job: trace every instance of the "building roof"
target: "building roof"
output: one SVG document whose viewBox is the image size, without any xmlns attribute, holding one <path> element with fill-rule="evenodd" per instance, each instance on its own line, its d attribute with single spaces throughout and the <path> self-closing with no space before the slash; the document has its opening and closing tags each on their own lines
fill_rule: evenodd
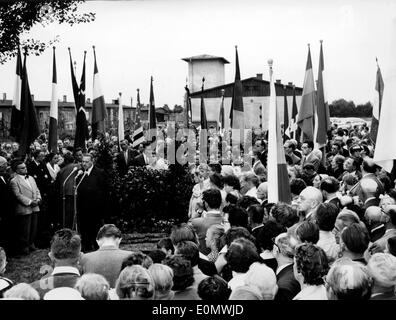
<svg viewBox="0 0 396 320">
<path fill-rule="evenodd" d="M 244 89 L 243 90 L 243 96 L 247 97 L 252 96 L 269 96 L 270 81 L 260 79 L 256 77 L 251 77 L 241 80 Z M 189 95 L 193 98 L 203 96 L 204 98 L 208 98 L 221 97 L 221 90 L 225 90 L 224 97 L 232 97 L 233 95 L 234 82 L 206 89 L 202 91 L 197 91 Z M 284 86 L 286 86 L 287 94 L 289 96 L 293 94 L 293 86 L 280 83 L 275 83 L 275 85 L 277 96 L 280 96 L 284 94 Z M 302 95 L 303 88 L 295 86 L 295 91 L 297 96 Z"/>
<path fill-rule="evenodd" d="M 203 55 L 198 55 L 190 57 L 184 58 L 181 59 L 187 62 L 189 62 L 193 60 L 221 60 L 224 64 L 228 64 L 230 62 L 223 57 L 219 57 L 211 55 L 205 54 L 201 54 Z"/>
</svg>

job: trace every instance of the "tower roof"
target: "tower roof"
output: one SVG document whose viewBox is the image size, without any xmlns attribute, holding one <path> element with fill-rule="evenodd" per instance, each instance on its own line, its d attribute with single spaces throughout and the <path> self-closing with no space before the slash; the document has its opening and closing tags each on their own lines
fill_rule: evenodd
<svg viewBox="0 0 396 320">
<path fill-rule="evenodd" d="M 190 57 L 184 58 L 181 59 L 187 62 L 189 62 L 195 60 L 219 60 L 223 62 L 224 64 L 228 64 L 229 62 L 224 57 L 220 57 L 204 54 L 201 55 L 194 56 Z"/>
</svg>

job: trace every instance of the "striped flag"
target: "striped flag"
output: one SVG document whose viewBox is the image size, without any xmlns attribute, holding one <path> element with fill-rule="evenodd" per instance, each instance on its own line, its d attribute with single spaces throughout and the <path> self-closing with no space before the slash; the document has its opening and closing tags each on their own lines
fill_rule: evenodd
<svg viewBox="0 0 396 320">
<path fill-rule="evenodd" d="M 287 88 L 285 84 L 284 89 L 284 122 L 283 120 L 284 126 L 283 125 L 284 131 L 284 139 L 286 139 L 286 136 L 289 136 L 289 113 L 288 109 L 287 92 Z"/>
<path fill-rule="evenodd" d="M 57 153 L 58 128 L 58 103 L 57 80 L 56 60 L 55 53 L 55 47 L 53 47 L 53 67 L 52 88 L 52 92 L 50 110 L 49 136 L 48 147 L 49 151 L 52 152 Z"/>
<path fill-rule="evenodd" d="M 143 125 L 142 127 L 141 120 L 141 113 L 140 108 L 141 110 L 139 89 L 137 89 L 137 103 L 135 115 L 134 127 L 133 138 L 132 136 L 133 143 L 133 147 L 137 147 L 140 144 L 144 142 Z"/>
<path fill-rule="evenodd" d="M 21 104 L 22 129 L 21 131 L 19 143 L 20 143 L 19 154 L 22 157 L 26 155 L 29 151 L 30 146 L 34 141 L 40 134 L 38 122 L 35 108 L 32 99 L 30 91 L 27 72 L 26 61 L 26 53 L 25 51 L 22 73 L 21 98 L 20 102 Z"/>
<path fill-rule="evenodd" d="M 316 138 L 315 140 L 317 148 L 321 148 L 325 146 L 327 141 L 327 133 L 330 129 L 330 121 L 329 108 L 325 92 L 324 83 L 324 61 L 322 43 L 321 39 L 319 65 L 318 75 L 317 90 L 317 121 L 315 125 L 317 129 L 315 130 L 316 134 Z M 321 158 L 325 161 L 325 156 Z"/>
<path fill-rule="evenodd" d="M 390 173 L 392 170 L 396 156 L 396 144 L 391 141 L 396 135 L 396 127 L 395 123 L 396 115 L 396 62 L 394 58 L 396 55 L 396 39 L 392 36 L 390 55 L 390 65 L 386 68 L 387 72 L 384 77 L 384 81 L 387 85 L 387 89 L 383 91 L 383 99 L 381 104 L 381 108 L 379 116 L 379 121 L 377 139 L 374 154 L 374 162 Z M 390 34 L 395 34 L 396 30 L 396 19 L 393 19 L 392 24 L 392 29 Z"/>
<path fill-rule="evenodd" d="M 238 129 L 240 133 L 239 137 L 233 135 L 232 139 L 241 143 L 244 141 L 244 127 L 245 129 L 244 121 L 244 117 L 243 94 L 243 87 L 241 81 L 238 55 L 237 46 L 235 46 L 236 54 L 236 69 L 234 85 L 232 101 L 231 105 L 230 118 L 231 122 L 230 122 L 232 130 Z"/>
<path fill-rule="evenodd" d="M 94 66 L 93 89 L 93 95 L 92 118 L 92 141 L 97 137 L 98 133 L 105 134 L 105 129 L 106 109 L 104 97 L 101 87 L 99 76 L 96 59 L 96 55 L 95 46 L 93 46 L 94 60 Z"/>
<path fill-rule="evenodd" d="M 78 92 L 77 109 L 76 126 L 74 144 L 75 149 L 79 147 L 85 152 L 86 150 L 86 141 L 89 137 L 88 127 L 87 122 L 85 107 L 85 69 L 86 51 L 84 51 L 84 56 L 83 69 L 81 78 L 80 85 Z M 74 73 L 71 74 L 74 75 Z"/>
<path fill-rule="evenodd" d="M 225 122 L 224 115 L 225 114 L 224 107 L 224 95 L 225 91 L 226 90 L 222 89 L 222 94 L 220 107 L 219 120 L 219 127 L 220 133 L 222 133 L 224 129 Z"/>
<path fill-rule="evenodd" d="M 379 65 L 378 66 L 378 61 L 376 58 L 377 64 L 377 71 L 376 76 L 375 93 L 373 107 L 372 115 L 372 119 L 370 132 L 370 136 L 373 142 L 376 143 L 378 131 L 378 127 L 380 118 L 379 116 L 381 111 L 382 103 L 384 88 L 384 83 Z"/>
<path fill-rule="evenodd" d="M 155 105 L 153 89 L 153 77 L 151 76 L 150 88 L 150 92 L 149 111 L 149 121 L 148 140 L 153 142 L 156 138 L 157 133 L 156 126 L 156 122 Z"/>
<path fill-rule="evenodd" d="M 20 136 L 21 130 L 21 91 L 22 81 L 21 77 L 22 73 L 22 62 L 20 49 L 18 46 L 18 51 L 16 65 L 16 77 L 14 91 L 14 95 L 12 103 L 11 123 L 10 128 L 10 135 L 18 141 Z"/>
<path fill-rule="evenodd" d="M 269 59 L 270 85 L 269 119 L 268 142 L 268 202 L 274 202 L 272 203 L 282 202 L 291 203 L 291 194 L 286 162 L 283 146 L 281 131 L 280 120 L 278 113 L 276 102 L 276 94 L 272 67 L 273 61 Z"/>
<path fill-rule="evenodd" d="M 119 106 L 118 117 L 118 140 L 120 144 L 121 142 L 121 141 L 125 139 L 124 130 L 124 118 L 122 100 L 122 94 L 123 93 L 119 92 L 119 97 L 118 102 Z"/>
<path fill-rule="evenodd" d="M 315 100 L 315 96 L 314 79 L 313 74 L 311 57 L 309 43 L 308 45 L 308 56 L 306 66 L 306 71 L 304 81 L 302 97 L 301 105 L 299 110 L 297 124 L 301 129 L 304 141 L 306 139 L 313 141 L 314 119 Z"/>
<path fill-rule="evenodd" d="M 205 79 L 203 77 L 202 81 L 201 96 L 200 121 L 200 133 L 199 138 L 200 138 L 199 142 L 200 158 L 200 163 L 206 163 L 207 161 L 208 137 L 208 127 L 205 107 L 203 94 L 204 88 L 204 83 Z"/>
</svg>

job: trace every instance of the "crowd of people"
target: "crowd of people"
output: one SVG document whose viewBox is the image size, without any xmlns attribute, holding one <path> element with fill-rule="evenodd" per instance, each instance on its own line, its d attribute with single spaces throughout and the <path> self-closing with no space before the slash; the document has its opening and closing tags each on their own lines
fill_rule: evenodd
<svg viewBox="0 0 396 320">
<path fill-rule="evenodd" d="M 49 255 L 53 264 L 44 277 L 30 284 L 22 283 L 14 284 L 11 279 L 0 277 L 0 293 L 6 299 L 42 299 L 109 300 L 128 299 L 221 301 L 236 300 L 396 300 L 396 200 L 395 177 L 373 162 L 374 144 L 370 139 L 367 125 L 342 128 L 333 125 L 328 134 L 328 143 L 324 149 L 316 149 L 313 141 L 305 140 L 301 142 L 285 136 L 284 147 L 290 182 L 291 203 L 272 203 L 268 201 L 267 162 L 267 141 L 264 133 L 254 135 L 250 150 L 244 150 L 244 155 L 229 162 L 216 161 L 200 162 L 196 159 L 186 164 L 195 181 L 186 215 L 186 222 L 173 226 L 170 236 L 159 240 L 155 249 L 144 252 L 121 250 L 122 233 L 116 225 L 106 223 L 106 180 L 104 172 L 95 166 L 96 143 L 89 142 L 87 153 L 71 148 L 69 140 L 59 141 L 59 153 L 48 153 L 46 141 L 37 142 L 30 161 L 23 161 L 16 158 L 18 144 L 1 145 L 0 178 L 2 202 L 9 206 L 7 215 L 2 213 L 1 234 L 0 274 L 4 274 L 6 263 L 7 242 L 11 217 L 17 227 L 19 251 L 24 255 L 35 249 L 37 227 L 52 231 Z M 125 139 L 118 144 L 114 139 L 114 162 L 119 174 L 126 175 L 130 166 L 147 166 L 153 169 L 166 169 L 169 164 L 144 142 L 135 149 L 131 147 L 132 141 Z M 64 201 L 63 219 L 51 214 L 58 203 L 50 203 L 56 189 L 65 185 L 65 179 L 73 173 L 77 176 L 75 182 L 86 201 L 77 202 L 77 233 L 73 200 L 73 185 L 63 189 L 63 196 L 71 202 Z M 210 137 L 216 141 L 216 132 Z"/>
</svg>

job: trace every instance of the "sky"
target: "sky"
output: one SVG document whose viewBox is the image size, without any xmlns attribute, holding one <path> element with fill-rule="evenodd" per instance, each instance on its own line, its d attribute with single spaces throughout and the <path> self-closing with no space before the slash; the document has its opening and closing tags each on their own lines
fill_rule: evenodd
<svg viewBox="0 0 396 320">
<path fill-rule="evenodd" d="M 396 35 L 391 28 L 391 21 L 396 15 L 396 0 L 371 1 L 367 0 L 325 0 L 321 1 L 305 0 L 296 1 L 282 0 L 169 0 L 103 1 L 88 1 L 79 7 L 79 12 L 96 12 L 95 22 L 73 26 L 53 24 L 44 28 L 40 26 L 34 27 L 28 35 L 43 39 L 52 39 L 58 35 L 60 40 L 56 45 L 56 50 L 59 98 L 65 95 L 72 101 L 72 93 L 68 52 L 67 47 L 71 48 L 73 60 L 77 60 L 77 78 L 79 83 L 84 50 L 87 50 L 86 71 L 86 97 L 92 99 L 93 73 L 93 59 L 92 44 L 96 47 L 97 64 L 102 88 L 106 102 L 111 102 L 121 91 L 124 104 L 136 103 L 136 89 L 140 88 L 141 103 L 148 103 L 151 75 L 154 79 L 155 107 L 183 105 L 184 88 L 188 71 L 188 64 L 181 58 L 204 54 L 223 57 L 231 63 L 225 66 L 225 83 L 233 82 L 235 75 L 235 45 L 238 45 L 239 62 L 242 80 L 262 73 L 265 80 L 269 80 L 268 59 L 273 59 L 274 79 L 281 79 L 283 83 L 292 82 L 298 86 L 303 87 L 308 46 L 310 42 L 314 76 L 316 80 L 319 56 L 320 40 L 323 40 L 325 75 L 325 88 L 329 102 L 342 98 L 353 101 L 357 104 L 373 101 L 377 58 L 384 74 L 389 63 L 390 39 Z M 30 89 L 36 100 L 51 100 L 52 49 L 39 56 L 29 56 L 27 61 Z M 0 94 L 5 92 L 10 100 L 14 92 L 15 69 L 15 58 L 0 66 Z"/>
</svg>

